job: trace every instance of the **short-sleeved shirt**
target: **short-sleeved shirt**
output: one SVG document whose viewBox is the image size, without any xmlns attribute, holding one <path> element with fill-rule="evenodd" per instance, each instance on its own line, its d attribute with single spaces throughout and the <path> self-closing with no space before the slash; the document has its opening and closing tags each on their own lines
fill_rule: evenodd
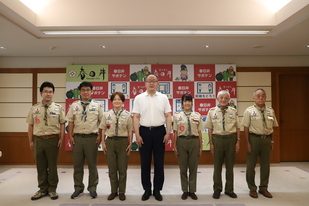
<svg viewBox="0 0 309 206">
<path fill-rule="evenodd" d="M 265 106 L 265 109 L 263 114 L 259 110 L 256 105 L 254 105 L 249 107 L 245 110 L 241 125 L 249 128 L 249 133 L 252 133 L 260 135 L 269 135 L 273 133 L 273 127 L 277 127 L 279 126 L 273 109 L 269 106 Z M 263 116 L 264 116 L 265 120 L 265 125 L 263 120 Z"/>
<path fill-rule="evenodd" d="M 53 102 L 50 104 L 47 110 L 47 126 L 44 119 L 45 115 L 45 108 L 43 103 L 41 102 L 36 104 L 32 106 L 28 114 L 26 121 L 29 124 L 33 125 L 33 135 L 40 136 L 46 135 L 59 134 L 60 132 L 60 124 L 62 124 L 66 122 L 65 120 L 65 116 L 64 111 L 61 105 Z"/>
<path fill-rule="evenodd" d="M 235 108 L 229 107 L 226 109 L 224 117 L 224 129 L 223 126 L 223 114 L 221 109 L 217 106 L 210 109 L 207 116 L 205 126 L 208 128 L 213 130 L 213 134 L 222 135 L 227 135 L 231 134 L 236 133 L 238 128 L 240 128 L 240 124 L 239 122 L 237 110 Z"/>
<path fill-rule="evenodd" d="M 113 109 L 104 112 L 102 120 L 99 126 L 99 128 L 105 130 L 105 135 L 109 137 L 119 136 L 123 136 L 127 137 L 129 133 L 133 131 L 133 123 L 131 115 L 128 111 L 124 110 L 120 111 L 116 115 Z M 118 125 L 117 122 L 117 117 L 118 119 Z"/>
<path fill-rule="evenodd" d="M 86 118 L 83 114 L 83 107 L 81 103 L 81 99 L 72 103 L 67 114 L 66 119 L 69 122 L 73 122 L 74 124 L 73 133 L 86 134 L 97 133 L 99 129 L 98 130 L 99 123 L 101 120 L 103 116 L 103 110 L 101 105 L 100 102 L 93 100 L 87 105 L 85 109 L 86 114 Z"/>
<path fill-rule="evenodd" d="M 143 93 L 136 96 L 134 101 L 134 105 L 132 113 L 136 113 L 140 114 L 140 125 L 148 127 L 155 126 L 160 126 L 164 124 L 165 124 L 166 120 L 165 115 L 163 114 L 171 112 L 171 107 L 168 99 L 167 96 L 159 92 L 156 92 L 153 96 L 149 95 L 147 91 Z"/>
<path fill-rule="evenodd" d="M 176 112 L 173 117 L 173 130 L 177 131 L 179 137 L 180 136 L 199 136 L 199 131 L 202 131 L 204 128 L 203 121 L 202 123 L 202 118 L 200 114 L 196 112 L 191 112 L 191 114 L 187 116 L 186 115 L 183 111 L 181 112 Z M 188 121 L 189 121 L 190 121 L 190 129 L 189 126 Z M 190 130 L 191 128 L 191 132 L 190 134 Z M 189 118 L 189 120 L 188 120 L 188 116 Z"/>
</svg>

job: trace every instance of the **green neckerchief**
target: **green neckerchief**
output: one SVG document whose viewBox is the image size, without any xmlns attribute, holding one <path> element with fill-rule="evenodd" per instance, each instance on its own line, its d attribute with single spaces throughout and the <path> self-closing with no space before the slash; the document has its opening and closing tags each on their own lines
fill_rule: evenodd
<svg viewBox="0 0 309 206">
<path fill-rule="evenodd" d="M 83 108 L 82 115 L 81 121 L 82 120 L 84 120 L 85 123 L 87 116 L 87 112 L 86 107 L 91 103 L 92 99 L 89 99 L 88 102 L 84 103 L 81 99 L 81 104 Z"/>
<path fill-rule="evenodd" d="M 226 106 L 226 107 L 222 109 L 219 104 L 217 105 L 220 110 L 221 110 L 222 114 L 222 123 L 223 131 L 225 131 L 225 115 L 226 111 L 228 108 L 228 106 Z"/>
<path fill-rule="evenodd" d="M 262 117 L 263 123 L 264 128 L 267 128 L 266 119 L 265 120 L 265 115 L 264 110 L 265 112 L 265 106 L 262 108 L 258 107 L 255 103 L 254 106 L 257 110 L 258 108 L 258 110 L 260 113 Z"/>
<path fill-rule="evenodd" d="M 115 115 L 116 119 L 115 136 L 118 136 L 118 132 L 119 122 L 119 117 L 121 113 L 122 113 L 124 109 L 123 108 L 119 111 L 118 112 L 113 109 L 115 108 L 112 109 Z"/>
<path fill-rule="evenodd" d="M 192 112 L 192 111 L 191 109 L 190 113 L 187 114 L 183 109 L 183 113 L 186 115 L 188 122 L 188 131 L 189 135 L 187 136 L 191 136 L 192 131 L 191 130 L 190 116 Z"/>
<path fill-rule="evenodd" d="M 44 104 L 42 100 L 42 104 L 43 104 L 45 109 L 44 116 L 45 125 L 48 126 L 47 116 L 47 112 L 49 107 L 52 103 L 52 101 L 48 104 Z"/>
</svg>

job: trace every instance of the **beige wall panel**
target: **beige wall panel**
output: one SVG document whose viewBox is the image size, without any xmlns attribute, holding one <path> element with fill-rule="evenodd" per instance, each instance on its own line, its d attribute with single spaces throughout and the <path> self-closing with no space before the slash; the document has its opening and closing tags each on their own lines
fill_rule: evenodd
<svg viewBox="0 0 309 206">
<path fill-rule="evenodd" d="M 32 88 L 18 88 L 18 89 L 13 88 L 9 88 L 5 89 L 6 88 L 0 88 L 0 94 L 1 98 L 0 102 L 32 102 Z"/>
<path fill-rule="evenodd" d="M 271 86 L 271 72 L 240 72 L 238 73 L 237 74 L 237 86 L 254 86 L 258 87 Z"/>
<path fill-rule="evenodd" d="M 27 116 L 30 109 L 32 105 L 31 103 L 0 103 L 0 108 L 4 108 L 0 114 L 0 117 L 25 117 Z"/>
<path fill-rule="evenodd" d="M 253 92 L 259 87 L 237 87 L 237 100 L 240 101 L 253 101 Z M 267 95 L 267 101 L 271 101 L 271 87 L 262 87 L 265 91 Z"/>
<path fill-rule="evenodd" d="M 252 105 L 254 104 L 253 100 L 250 102 L 237 102 L 237 106 L 238 114 L 239 116 L 243 116 L 243 114 L 246 109 L 247 108 Z"/>
<path fill-rule="evenodd" d="M 55 92 L 54 94 L 53 101 L 57 103 L 65 102 L 65 100 L 66 96 L 65 98 L 66 89 L 64 88 L 55 88 Z M 40 91 L 39 93 L 38 91 L 37 102 L 41 102 L 42 98 L 40 94 Z"/>
<path fill-rule="evenodd" d="M 26 122 L 26 117 L 22 118 L 0 118 L 0 131 L 3 132 L 27 132 L 28 128 L 28 124 Z"/>
<path fill-rule="evenodd" d="M 48 81 L 53 83 L 55 87 L 66 87 L 66 73 L 60 73 L 62 74 L 56 73 L 40 73 L 42 74 L 38 74 L 38 87 L 40 87 L 40 86 L 43 82 Z"/>
<path fill-rule="evenodd" d="M 0 87 L 19 87 L 17 88 L 24 87 L 32 87 L 32 74 L 21 74 L 13 73 L 15 74 L 9 73 L 10 74 L 2 73 L 1 72 L 0 79 Z"/>
</svg>

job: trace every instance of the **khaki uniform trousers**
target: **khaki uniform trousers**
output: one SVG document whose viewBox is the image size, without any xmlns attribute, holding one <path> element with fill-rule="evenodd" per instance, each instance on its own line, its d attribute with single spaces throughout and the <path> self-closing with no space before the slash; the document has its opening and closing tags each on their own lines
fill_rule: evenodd
<svg viewBox="0 0 309 206">
<path fill-rule="evenodd" d="M 84 174 L 84 168 L 85 158 L 86 158 L 88 166 L 89 173 L 88 182 L 88 186 L 87 190 L 90 191 L 96 191 L 97 186 L 98 182 L 97 157 L 98 153 L 98 146 L 96 143 L 97 134 L 75 134 L 74 137 L 75 143 L 73 146 L 73 151 L 74 171 L 74 175 L 73 173 L 74 181 L 74 185 L 75 191 L 82 190 L 84 190 L 83 178 Z"/>
<path fill-rule="evenodd" d="M 234 190 L 234 175 L 233 170 L 235 159 L 235 146 L 237 139 L 236 134 L 226 135 L 217 135 L 213 134 L 214 154 L 214 170 L 213 179 L 214 183 L 213 187 L 214 191 L 218 190 L 222 191 L 223 187 L 222 186 L 222 169 L 223 163 L 225 163 L 226 171 L 226 175 L 225 192 L 232 193 Z"/>
<path fill-rule="evenodd" d="M 196 192 L 197 176 L 197 171 L 200 154 L 199 153 L 200 149 L 199 148 L 199 138 L 189 138 L 179 137 L 178 136 L 176 145 L 177 147 L 178 155 L 178 159 L 180 171 L 181 187 L 183 192 L 187 192 L 194 193 Z M 187 172 L 187 171 L 189 168 L 189 178 Z"/>
<path fill-rule="evenodd" d="M 106 140 L 106 144 L 107 150 L 106 157 L 108 166 L 109 174 L 111 189 L 111 193 L 125 193 L 126 191 L 127 170 L 128 166 L 128 158 L 126 149 L 128 146 L 128 139 L 126 138 L 120 137 L 122 138 L 116 137 L 108 137 Z"/>
<path fill-rule="evenodd" d="M 251 153 L 247 153 L 247 160 L 246 179 L 247 183 L 250 190 L 251 191 L 256 191 L 257 187 L 255 183 L 255 170 L 257 159 L 259 156 L 260 164 L 260 183 L 259 190 L 266 190 L 268 187 L 270 171 L 270 160 L 271 142 L 271 138 L 262 138 L 249 134 L 250 141 L 251 145 Z"/>
<path fill-rule="evenodd" d="M 46 139 L 35 137 L 34 157 L 36 162 L 36 165 L 38 176 L 37 175 L 38 181 L 38 187 L 40 188 L 40 192 L 44 193 L 51 192 L 56 192 L 57 185 L 59 180 L 58 178 L 57 167 L 58 155 L 59 151 L 57 146 L 58 146 L 59 137 L 52 138 L 48 139 Z"/>
</svg>

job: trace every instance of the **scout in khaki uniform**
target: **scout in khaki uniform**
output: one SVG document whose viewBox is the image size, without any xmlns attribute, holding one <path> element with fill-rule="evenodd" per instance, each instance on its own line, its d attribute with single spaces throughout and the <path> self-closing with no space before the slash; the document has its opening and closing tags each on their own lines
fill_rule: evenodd
<svg viewBox="0 0 309 206">
<path fill-rule="evenodd" d="M 91 95 L 93 94 L 93 85 L 89 82 L 82 82 L 78 87 L 79 93 L 82 99 L 72 103 L 67 114 L 66 118 L 68 122 L 68 129 L 70 141 L 71 145 L 73 145 L 74 179 L 74 187 L 75 191 L 71 196 L 72 199 L 77 198 L 84 190 L 83 178 L 84 174 L 84 163 L 86 158 L 88 166 L 89 171 L 88 190 L 92 198 L 96 198 L 97 196 L 96 190 L 98 182 L 97 157 L 98 151 L 98 147 L 101 141 L 101 132 L 98 127 L 103 116 L 103 111 L 100 102 L 91 99 Z"/>
<path fill-rule="evenodd" d="M 64 112 L 61 105 L 57 104 L 52 101 L 55 89 L 53 84 L 49 82 L 44 82 L 40 88 L 40 93 L 42 97 L 42 102 L 34 105 L 30 110 L 26 120 L 28 124 L 28 136 L 31 150 L 34 150 L 34 156 L 35 158 L 38 176 L 38 186 L 40 189 L 35 195 L 31 197 L 32 200 L 36 200 L 48 194 L 53 200 L 58 198 L 56 191 L 58 183 L 58 176 L 57 169 L 58 153 L 63 141 L 64 133 L 64 127 L 65 119 Z"/>
<path fill-rule="evenodd" d="M 123 202 L 126 198 L 125 194 L 126 188 L 127 170 L 128 164 L 128 160 L 130 153 L 132 142 L 133 121 L 129 112 L 123 109 L 122 105 L 125 100 L 124 95 L 120 92 L 114 92 L 111 96 L 111 101 L 114 108 L 104 113 L 101 124 L 100 124 L 99 128 L 102 129 L 102 133 L 103 143 L 103 150 L 106 155 L 108 165 L 110 182 L 111 186 L 111 193 L 107 199 L 112 200 L 119 194 L 119 199 Z"/>
<path fill-rule="evenodd" d="M 183 193 L 181 197 L 184 201 L 189 195 L 192 199 L 197 200 L 196 192 L 197 174 L 197 170 L 198 166 L 199 158 L 202 153 L 202 134 L 201 132 L 204 128 L 201 116 L 199 113 L 192 111 L 192 104 L 193 106 L 192 97 L 189 93 L 182 96 L 182 103 L 183 111 L 175 113 L 173 117 L 174 143 L 173 147 L 175 154 L 178 158 L 179 165 L 180 171 L 181 185 Z M 188 179 L 187 171 L 189 168 L 189 177 Z"/>
<path fill-rule="evenodd" d="M 226 175 L 225 194 L 232 198 L 237 198 L 237 196 L 234 192 L 234 179 L 233 170 L 235 159 L 235 155 L 239 150 L 239 146 L 240 126 L 238 118 L 237 110 L 233 108 L 228 106 L 230 95 L 227 91 L 223 90 L 217 93 L 218 106 L 210 109 L 208 113 L 205 126 L 208 128 L 208 133 L 211 153 L 214 155 L 214 170 L 213 179 L 214 183 L 213 187 L 214 191 L 213 196 L 214 199 L 220 199 L 220 194 L 223 189 L 222 182 L 222 166 L 225 162 L 226 171 Z"/>
<path fill-rule="evenodd" d="M 259 192 L 263 195 L 268 198 L 272 198 L 272 195 L 268 192 L 268 188 L 270 169 L 270 152 L 272 149 L 272 139 L 273 127 L 278 127 L 278 125 L 274 111 L 272 108 L 265 105 L 266 99 L 266 93 L 263 89 L 259 88 L 253 93 L 253 97 L 255 104 L 247 108 L 244 113 L 243 119 L 241 124 L 244 126 L 244 130 L 245 136 L 247 143 L 247 161 L 246 178 L 248 186 L 250 191 L 249 195 L 253 198 L 259 197 L 256 191 L 257 187 L 255 183 L 255 168 L 257 159 L 259 156 L 260 164 L 260 179 Z"/>
</svg>

